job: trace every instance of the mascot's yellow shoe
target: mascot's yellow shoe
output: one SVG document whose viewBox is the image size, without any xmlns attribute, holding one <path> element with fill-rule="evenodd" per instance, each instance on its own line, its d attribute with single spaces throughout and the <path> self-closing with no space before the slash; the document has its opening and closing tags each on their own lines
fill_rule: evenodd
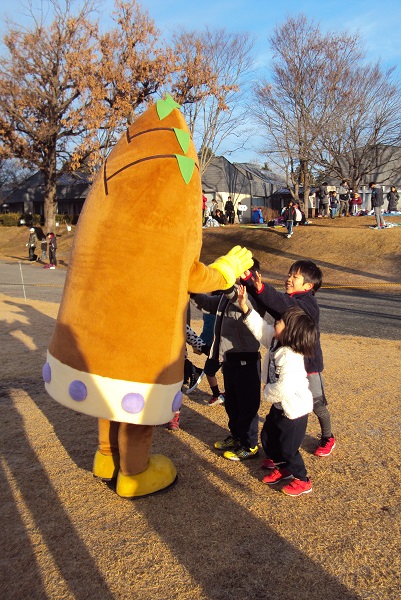
<svg viewBox="0 0 401 600">
<path fill-rule="evenodd" d="M 94 458 L 93 469 L 93 475 L 105 481 L 110 481 L 118 476 L 119 469 L 119 463 L 120 463 L 118 455 L 106 455 L 101 453 L 97 451 Z"/>
<path fill-rule="evenodd" d="M 149 464 L 146 470 L 136 475 L 124 475 L 119 471 L 116 490 L 118 495 L 124 498 L 135 498 L 147 496 L 166 489 L 173 485 L 177 478 L 177 474 L 176 469 L 172 461 L 163 455 L 156 454 L 149 457 Z"/>
</svg>

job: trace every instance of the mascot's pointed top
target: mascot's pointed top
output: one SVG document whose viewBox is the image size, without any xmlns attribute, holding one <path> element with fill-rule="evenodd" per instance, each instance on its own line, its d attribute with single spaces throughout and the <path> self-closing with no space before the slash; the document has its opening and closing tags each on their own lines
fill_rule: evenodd
<svg viewBox="0 0 401 600">
<path fill-rule="evenodd" d="M 176 102 L 174 100 L 171 95 L 167 94 L 165 100 L 161 99 L 156 102 L 156 109 L 160 120 L 162 120 L 166 117 L 176 108 L 180 108 L 180 105 Z"/>
</svg>

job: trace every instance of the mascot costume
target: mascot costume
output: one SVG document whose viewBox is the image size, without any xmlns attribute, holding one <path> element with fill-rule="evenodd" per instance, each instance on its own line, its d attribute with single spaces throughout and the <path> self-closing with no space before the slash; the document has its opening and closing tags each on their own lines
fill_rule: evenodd
<svg viewBox="0 0 401 600">
<path fill-rule="evenodd" d="M 66 407 L 99 418 L 99 441 L 93 468 L 94 475 L 106 481 L 117 477 L 116 492 L 123 498 L 141 497 L 166 489 L 175 482 L 177 475 L 174 465 L 166 456 L 150 453 L 154 426 L 167 423 L 181 406 L 185 342 L 185 330 L 189 294 L 229 288 L 243 271 L 252 265 L 251 252 L 238 246 L 209 266 L 199 263 L 202 239 L 201 181 L 196 151 L 178 104 L 169 96 L 164 100 L 159 100 L 140 116 L 116 144 L 91 187 L 77 226 L 62 300 L 43 371 L 44 386 L 51 397 Z M 172 210 L 179 198 L 180 211 Z"/>
</svg>

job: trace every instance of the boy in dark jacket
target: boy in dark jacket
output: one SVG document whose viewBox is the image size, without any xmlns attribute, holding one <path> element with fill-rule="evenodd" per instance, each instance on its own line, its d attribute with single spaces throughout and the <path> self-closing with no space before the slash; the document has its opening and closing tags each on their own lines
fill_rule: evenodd
<svg viewBox="0 0 401 600">
<path fill-rule="evenodd" d="M 228 417 L 228 427 L 231 434 L 223 440 L 215 442 L 214 448 L 223 452 L 226 459 L 234 461 L 240 461 L 258 456 L 258 412 L 260 405 L 260 344 L 244 323 L 244 315 L 238 304 L 236 289 L 217 296 L 209 296 L 205 294 L 191 294 L 191 299 L 198 308 L 216 316 L 214 332 L 214 339 L 210 355 L 211 359 L 217 362 L 222 362 L 222 368 L 225 390 L 225 407 Z M 248 299 L 251 306 L 258 310 L 257 303 L 252 299 Z"/>
<path fill-rule="evenodd" d="M 305 313 L 309 315 L 317 327 L 318 333 L 313 356 L 305 359 L 305 368 L 308 376 L 309 386 L 313 396 L 314 404 L 313 411 L 318 418 L 321 428 L 321 441 L 314 453 L 317 456 L 324 457 L 329 455 L 335 447 L 335 440 L 331 428 L 331 420 L 324 391 L 324 384 L 322 375 L 323 367 L 323 359 L 320 341 L 319 319 L 320 313 L 315 294 L 321 286 L 322 280 L 322 272 L 316 264 L 308 260 L 299 260 L 291 266 L 285 283 L 286 293 L 278 292 L 273 286 L 263 283 L 259 272 L 257 272 L 254 277 L 250 271 L 245 272 L 243 281 L 252 297 L 276 320 L 281 319 L 281 315 L 291 306 L 298 306 L 303 309 Z"/>
</svg>

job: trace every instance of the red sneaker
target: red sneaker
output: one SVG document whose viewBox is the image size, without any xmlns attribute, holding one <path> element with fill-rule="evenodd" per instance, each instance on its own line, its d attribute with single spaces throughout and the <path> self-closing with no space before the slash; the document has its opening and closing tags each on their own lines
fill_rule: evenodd
<svg viewBox="0 0 401 600">
<path fill-rule="evenodd" d="M 180 413 L 178 412 L 176 412 L 172 420 L 170 421 L 166 424 L 166 428 L 169 430 L 175 431 L 180 429 L 179 421 Z"/>
<path fill-rule="evenodd" d="M 224 393 L 220 393 L 218 397 L 212 396 L 208 403 L 209 406 L 214 406 L 222 404 L 224 404 L 225 400 L 225 398 Z"/>
<path fill-rule="evenodd" d="M 281 490 L 284 494 L 295 497 L 312 492 L 312 485 L 310 480 L 308 477 L 307 481 L 303 481 L 295 478 L 293 480 L 284 486 Z"/>
<path fill-rule="evenodd" d="M 269 458 L 265 458 L 262 462 L 261 464 L 261 468 L 266 469 L 275 469 L 276 467 L 276 466 L 273 460 Z"/>
<path fill-rule="evenodd" d="M 262 478 L 262 482 L 271 485 L 287 479 L 293 478 L 293 476 L 288 470 L 284 468 L 282 469 L 274 468 L 272 471 Z"/>
<path fill-rule="evenodd" d="M 314 455 L 320 457 L 324 457 L 329 456 L 336 445 L 334 436 L 329 438 L 322 438 L 320 443 L 318 447 L 316 449 L 314 453 Z"/>
</svg>

